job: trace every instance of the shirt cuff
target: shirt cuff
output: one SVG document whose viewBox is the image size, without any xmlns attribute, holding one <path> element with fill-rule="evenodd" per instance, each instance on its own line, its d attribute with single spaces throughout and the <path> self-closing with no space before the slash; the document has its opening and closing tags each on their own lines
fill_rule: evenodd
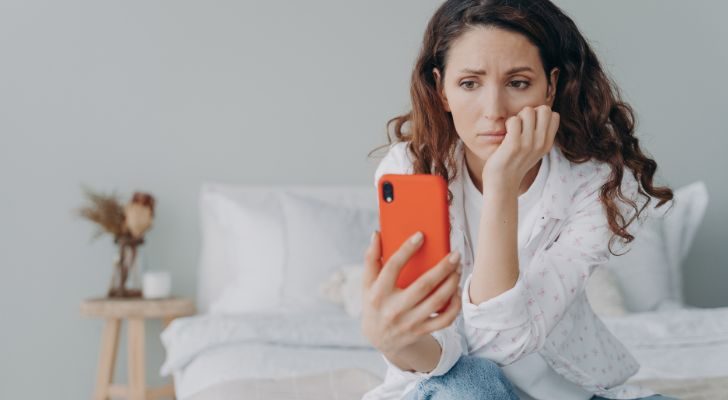
<svg viewBox="0 0 728 400">
<path fill-rule="evenodd" d="M 452 334 L 446 330 L 436 331 L 431 334 L 441 346 L 441 354 L 437 365 L 431 372 L 414 372 L 402 370 L 396 365 L 391 362 L 383 355 L 382 356 L 390 371 L 404 379 L 415 379 L 428 378 L 434 376 L 438 376 L 446 374 L 454 365 L 459 359 L 462 353 L 460 343 L 455 341 L 460 339 L 453 337 L 447 337 Z"/>
<path fill-rule="evenodd" d="M 527 292 L 524 287 L 521 279 L 518 279 L 514 287 L 500 294 L 477 305 L 472 303 L 469 292 L 472 275 L 471 273 L 467 278 L 463 286 L 462 297 L 462 302 L 463 316 L 466 324 L 476 328 L 500 331 L 520 326 L 527 323 L 529 316 L 527 308 Z"/>
</svg>

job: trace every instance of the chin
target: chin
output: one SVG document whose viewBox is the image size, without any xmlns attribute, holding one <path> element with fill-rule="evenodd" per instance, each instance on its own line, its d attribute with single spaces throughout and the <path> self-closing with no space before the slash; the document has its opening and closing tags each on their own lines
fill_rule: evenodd
<svg viewBox="0 0 728 400">
<path fill-rule="evenodd" d="M 495 151 L 498 148 L 499 144 L 482 144 L 478 143 L 480 144 L 475 144 L 468 147 L 471 153 L 472 153 L 480 159 L 486 161 Z"/>
</svg>

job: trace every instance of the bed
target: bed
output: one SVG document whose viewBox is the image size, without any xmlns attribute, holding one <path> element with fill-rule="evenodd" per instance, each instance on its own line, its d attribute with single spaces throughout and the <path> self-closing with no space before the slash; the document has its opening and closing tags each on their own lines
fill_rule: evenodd
<svg viewBox="0 0 728 400">
<path fill-rule="evenodd" d="M 202 247 L 199 266 L 198 308 L 201 314 L 175 320 L 160 335 L 167 355 L 160 374 L 173 376 L 178 399 L 357 399 L 382 381 L 386 367 L 379 353 L 372 348 L 360 332 L 357 272 L 361 270 L 361 260 L 369 234 L 377 228 L 376 199 L 373 188 L 354 186 L 262 186 L 236 185 L 210 182 L 203 185 L 199 198 Z M 682 399 L 728 399 L 728 307 L 706 309 L 686 306 L 681 291 L 683 262 L 707 206 L 707 192 L 702 181 L 677 189 L 674 207 L 667 213 L 656 213 L 626 256 L 618 257 L 591 277 L 587 292 L 590 302 L 610 330 L 626 345 L 641 364 L 639 372 L 629 380 Z M 636 281 L 651 284 L 634 286 Z"/>
</svg>

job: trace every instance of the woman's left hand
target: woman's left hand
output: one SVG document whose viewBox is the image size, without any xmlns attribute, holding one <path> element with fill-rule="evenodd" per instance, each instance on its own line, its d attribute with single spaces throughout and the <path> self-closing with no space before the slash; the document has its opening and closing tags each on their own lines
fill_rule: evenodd
<svg viewBox="0 0 728 400">
<path fill-rule="evenodd" d="M 516 115 L 506 119 L 506 135 L 498 148 L 487 160 L 482 172 L 483 185 L 488 184 L 504 185 L 517 191 L 526 174 L 542 157 L 550 151 L 559 125 L 559 114 L 552 111 L 548 105 L 542 105 L 535 108 L 529 106 L 525 107 Z"/>
</svg>

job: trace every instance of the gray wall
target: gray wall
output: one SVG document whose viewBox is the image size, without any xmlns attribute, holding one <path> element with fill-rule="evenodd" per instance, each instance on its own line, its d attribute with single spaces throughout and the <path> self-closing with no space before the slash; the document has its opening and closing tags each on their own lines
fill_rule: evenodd
<svg viewBox="0 0 728 400">
<path fill-rule="evenodd" d="M 73 216 L 72 210 L 85 202 L 79 184 L 128 196 L 134 190 L 150 190 L 158 199 L 157 217 L 144 249 L 147 268 L 172 270 L 175 295 L 194 296 L 199 238 L 196 202 L 199 185 L 206 180 L 246 183 L 369 184 L 376 162 L 366 160 L 367 151 L 385 141 L 385 120 L 408 109 L 408 78 L 425 24 L 440 1 L 422 0 L 362 2 L 330 1 L 287 2 L 97 1 L 43 1 L 1 0 L 0 5 L 0 165 L 0 247 L 2 327 L 0 331 L 0 398 L 84 398 L 90 395 L 94 381 L 101 322 L 80 317 L 77 306 L 82 299 L 105 294 L 115 250 L 108 236 L 90 243 L 95 227 Z M 674 187 L 703 179 L 712 195 L 707 217 L 687 262 L 687 300 L 698 306 L 728 305 L 726 251 L 726 187 L 719 179 L 719 171 L 727 171 L 725 121 L 728 53 L 721 44 L 728 36 L 728 28 L 720 20 L 728 11 L 723 2 L 693 2 L 687 11 L 679 1 L 593 2 L 559 1 L 583 29 L 639 114 L 642 143 L 659 162 L 658 179 Z M 157 369 L 163 359 L 158 322 L 148 326 L 148 380 L 158 384 Z M 126 356 L 122 352 L 117 376 L 124 381 Z"/>
</svg>

